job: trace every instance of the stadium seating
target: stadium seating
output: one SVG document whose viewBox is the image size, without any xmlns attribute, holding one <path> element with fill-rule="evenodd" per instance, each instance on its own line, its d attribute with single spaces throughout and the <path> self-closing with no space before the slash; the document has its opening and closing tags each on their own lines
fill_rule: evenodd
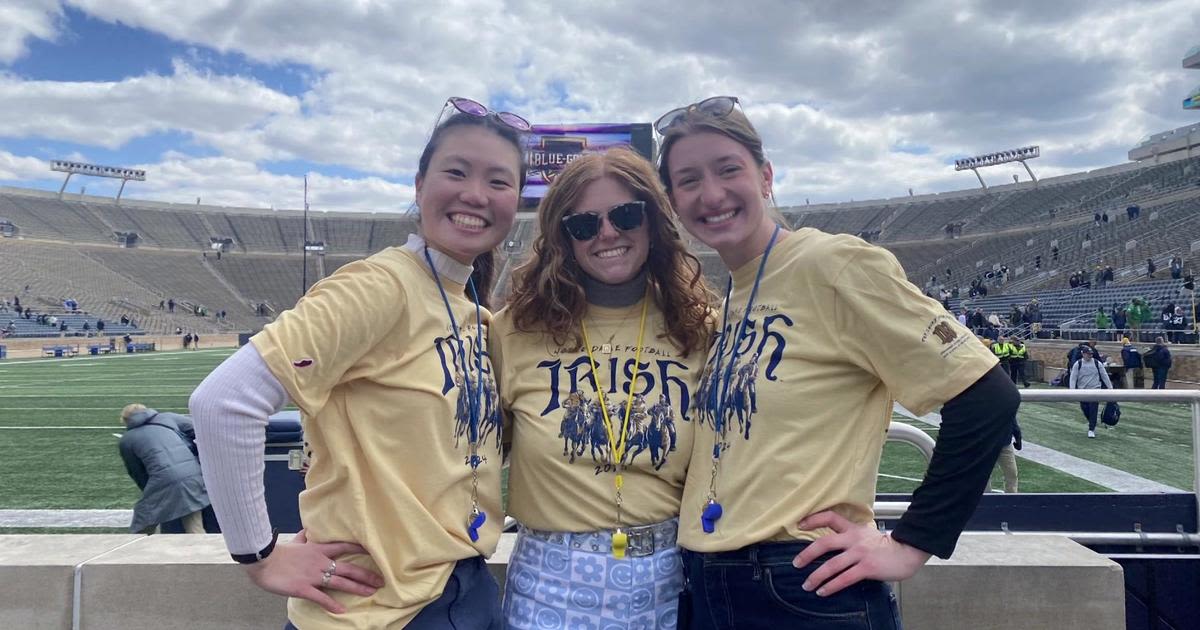
<svg viewBox="0 0 1200 630">
<path fill-rule="evenodd" d="M 1171 256 L 1180 256 L 1189 270 L 1199 261 L 1192 250 L 1200 241 L 1200 157 L 1155 164 L 1133 163 L 1043 180 L 923 196 L 781 209 L 789 225 L 864 236 L 892 250 L 915 285 L 933 290 L 958 287 L 961 296 L 974 278 L 984 282 L 1004 306 L 1028 296 L 1056 295 L 1067 288 L 1067 277 L 1081 270 L 1092 276 L 1097 266 L 1112 265 L 1117 286 L 1152 296 L 1162 289 L 1145 278 L 1145 259 L 1152 258 L 1165 279 Z M 0 217 L 17 227 L 12 238 L 0 238 L 0 292 L 14 295 L 29 284 L 37 308 L 58 305 L 64 297 L 76 297 L 96 316 L 111 322 L 125 312 L 150 332 L 169 332 L 179 328 L 208 332 L 258 328 L 267 320 L 257 314 L 258 304 L 275 314 L 291 306 L 301 294 L 301 252 L 306 230 L 301 212 L 113 200 L 0 187 Z M 324 256 L 311 255 L 306 266 L 309 286 L 350 261 L 401 243 L 418 227 L 410 214 L 309 214 L 307 238 L 324 243 Z M 538 230 L 532 215 L 521 214 L 498 259 L 497 298 L 507 293 L 514 270 L 527 255 Z M 710 284 L 722 290 L 727 271 L 714 251 L 692 241 Z M 1054 321 L 1067 321 L 1095 308 L 1092 300 L 1062 300 Z M 174 315 L 157 309 L 158 302 L 173 298 L 180 306 Z M 210 245 L 225 238 L 232 242 L 219 260 Z M 987 273 L 1003 266 L 1009 270 L 1006 284 Z M 1133 204 L 1142 208 L 1142 216 L 1130 221 L 1124 209 Z M 208 318 L 191 315 L 198 306 L 208 310 Z M 216 322 L 211 314 L 226 310 L 226 321 Z M 1109 222 L 1094 223 L 1096 213 L 1109 215 Z M 135 239 L 118 240 L 117 233 L 137 234 Z"/>
</svg>

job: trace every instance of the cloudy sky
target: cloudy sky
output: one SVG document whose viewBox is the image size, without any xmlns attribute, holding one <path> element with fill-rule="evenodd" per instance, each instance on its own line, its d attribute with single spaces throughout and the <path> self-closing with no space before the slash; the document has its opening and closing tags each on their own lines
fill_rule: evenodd
<svg viewBox="0 0 1200 630">
<path fill-rule="evenodd" d="M 1200 79 L 1200 71 L 1181 69 L 1183 55 L 1200 41 L 1200 4 L 1192 0 L 1138 1 L 1074 0 L 801 2 L 792 0 L 653 2 L 625 0 L 443 0 L 439 2 L 356 0 L 5 0 L 0 3 L 0 184 L 57 190 L 62 178 L 48 171 L 48 159 L 65 158 L 148 170 L 147 181 L 130 183 L 125 195 L 156 200 L 287 208 L 302 206 L 302 176 L 308 174 L 313 209 L 386 211 L 407 208 L 418 154 L 447 95 L 469 96 L 540 123 L 652 121 L 668 109 L 715 94 L 737 94 L 764 137 L 777 175 L 776 195 L 783 205 L 868 199 L 975 187 L 974 175 L 953 171 L 955 157 L 1040 143 L 1043 157 L 1031 164 L 1042 177 L 1123 163 L 1129 148 L 1145 135 L 1200 121 L 1180 103 Z M 68 190 L 113 195 L 118 181 L 77 177 Z M 992 183 L 1009 181 L 1020 165 L 984 171 Z"/>
</svg>

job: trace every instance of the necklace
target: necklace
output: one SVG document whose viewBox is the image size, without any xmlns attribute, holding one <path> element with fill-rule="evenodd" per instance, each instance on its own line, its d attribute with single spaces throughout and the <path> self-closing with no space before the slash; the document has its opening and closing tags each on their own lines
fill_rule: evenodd
<svg viewBox="0 0 1200 630">
<path fill-rule="evenodd" d="M 471 541 L 476 542 L 479 538 L 479 530 L 486 521 L 486 513 L 478 507 L 478 467 L 483 462 L 478 453 L 482 384 L 482 338 L 483 330 L 480 305 L 473 278 L 468 278 L 468 285 L 471 290 L 475 305 L 477 328 L 477 337 L 474 350 L 475 381 L 473 386 L 470 377 L 471 366 L 467 364 L 465 348 L 449 301 L 427 246 L 424 249 L 424 254 L 444 303 L 452 329 L 460 365 L 463 370 L 460 396 L 465 394 L 468 398 L 468 421 L 467 432 L 469 451 L 467 462 L 471 469 L 471 509 L 467 522 L 467 532 Z"/>
<path fill-rule="evenodd" d="M 629 394 L 619 436 L 615 431 L 604 397 L 604 387 L 600 384 L 598 366 L 591 351 L 586 324 L 581 320 L 581 327 L 586 351 L 592 371 L 594 385 L 597 395 L 604 425 L 609 444 L 610 461 L 615 471 L 614 483 L 616 507 L 616 523 L 612 536 L 612 551 L 615 558 L 620 559 L 625 557 L 625 552 L 628 546 L 628 537 L 624 530 L 622 519 L 622 497 L 624 462 L 627 443 L 629 421 L 633 407 L 635 387 L 638 379 L 644 334 L 648 300 L 643 298 L 637 346 L 632 379 L 629 385 Z M 613 380 L 615 387 L 616 375 L 614 371 Z"/>
<path fill-rule="evenodd" d="M 749 327 L 750 316 L 767 262 L 781 228 L 777 225 L 762 256 L 753 286 L 742 317 L 733 334 L 733 344 L 728 365 L 722 371 L 722 364 L 726 347 L 729 306 L 733 285 L 733 275 L 729 274 L 716 364 L 712 375 L 716 378 L 715 389 L 710 390 L 707 403 L 716 402 L 714 417 L 715 440 L 713 448 L 711 477 L 707 500 L 701 515 L 701 522 L 704 533 L 712 534 L 715 530 L 715 524 L 723 514 L 723 508 L 717 500 L 716 486 L 726 426 L 732 413 L 729 407 L 734 368 L 741 353 L 740 345 Z"/>
<path fill-rule="evenodd" d="M 624 316 L 608 337 L 607 342 L 600 345 L 599 350 L 602 353 L 606 355 L 611 355 L 614 349 L 613 344 L 616 335 L 623 329 L 634 312 L 631 310 L 624 315 Z"/>
</svg>

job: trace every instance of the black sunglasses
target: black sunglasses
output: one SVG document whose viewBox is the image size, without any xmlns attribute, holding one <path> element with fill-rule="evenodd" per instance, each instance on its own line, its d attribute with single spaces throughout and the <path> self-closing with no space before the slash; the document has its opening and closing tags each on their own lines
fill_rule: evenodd
<svg viewBox="0 0 1200 630">
<path fill-rule="evenodd" d="M 728 115 L 739 102 L 737 96 L 714 96 L 689 105 L 671 110 L 659 118 L 654 124 L 654 129 L 660 134 L 664 136 L 669 129 L 682 121 L 690 112 L 698 112 L 713 117 L 723 117 Z"/>
<path fill-rule="evenodd" d="M 601 214 L 594 211 L 588 211 L 566 215 L 562 219 L 562 225 L 567 234 L 577 241 L 589 241 L 598 235 L 601 225 Z M 622 231 L 627 231 L 635 229 L 642 225 L 644 220 L 646 202 L 639 200 L 616 205 L 609 209 L 606 214 L 609 223 L 616 229 Z"/>
</svg>

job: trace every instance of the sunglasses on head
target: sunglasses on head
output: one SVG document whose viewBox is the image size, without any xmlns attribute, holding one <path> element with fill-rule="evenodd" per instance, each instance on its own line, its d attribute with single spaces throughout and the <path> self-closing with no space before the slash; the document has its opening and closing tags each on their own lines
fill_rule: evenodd
<svg viewBox="0 0 1200 630">
<path fill-rule="evenodd" d="M 728 115 L 740 101 L 734 96 L 714 96 L 689 105 L 671 110 L 659 118 L 654 124 L 654 129 L 660 134 L 664 136 L 669 129 L 683 121 L 689 113 L 696 112 L 713 117 L 723 117 Z"/>
<path fill-rule="evenodd" d="M 596 237 L 600 231 L 602 215 L 594 210 L 566 215 L 562 219 L 562 224 L 565 232 L 577 241 L 588 241 Z M 616 205 L 609 209 L 605 214 L 609 223 L 616 229 L 620 231 L 627 231 L 635 229 L 642 225 L 644 219 L 646 201 L 633 201 Z"/>
<path fill-rule="evenodd" d="M 462 97 L 450 97 L 445 104 L 451 105 L 460 112 L 471 116 L 480 117 L 493 116 L 502 123 L 521 132 L 529 132 L 532 127 L 528 121 L 519 115 L 509 112 L 492 111 L 482 104 L 474 100 Z"/>
</svg>

